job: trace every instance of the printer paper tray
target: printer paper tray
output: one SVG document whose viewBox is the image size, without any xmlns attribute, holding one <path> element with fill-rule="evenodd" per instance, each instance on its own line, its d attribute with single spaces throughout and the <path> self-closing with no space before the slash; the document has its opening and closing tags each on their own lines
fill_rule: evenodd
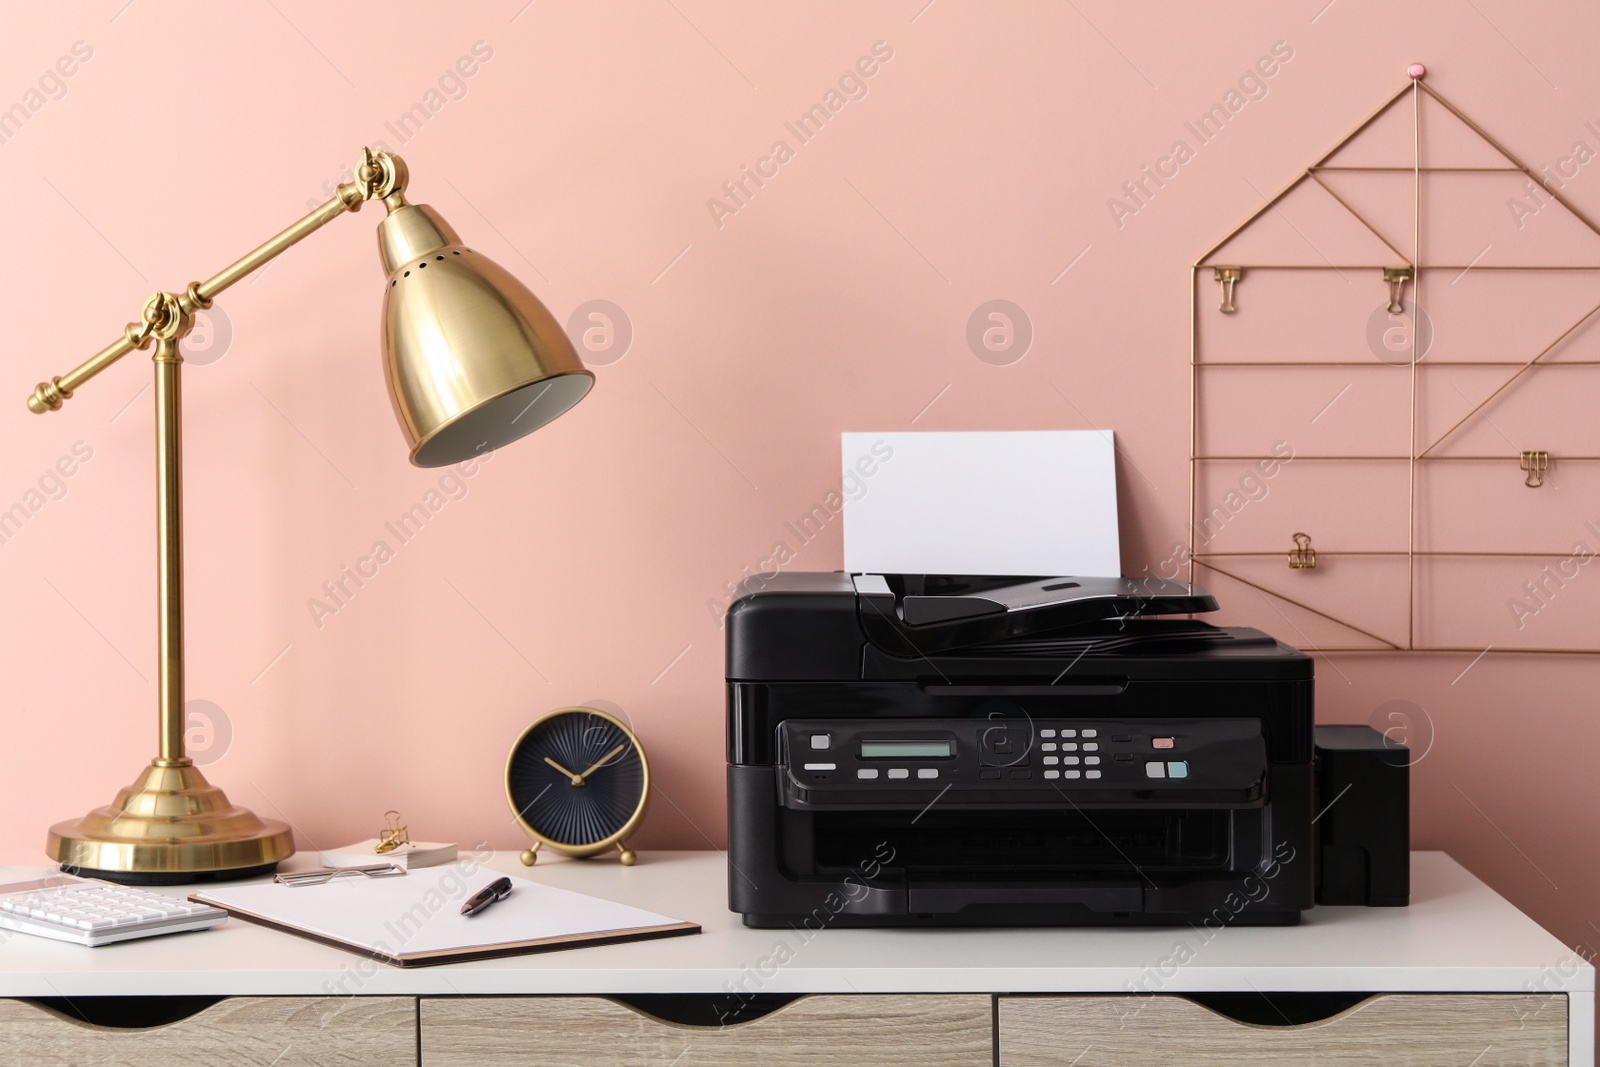
<svg viewBox="0 0 1600 1067">
<path fill-rule="evenodd" d="M 1018 906 L 1039 905 L 1077 905 L 1095 912 L 1141 912 L 1144 908 L 1143 890 L 1136 881 L 1118 882 L 1114 881 L 1041 883 L 1011 882 L 977 883 L 965 880 L 935 881 L 909 880 L 907 887 L 907 911 L 919 914 L 950 914 L 974 904 Z"/>
</svg>

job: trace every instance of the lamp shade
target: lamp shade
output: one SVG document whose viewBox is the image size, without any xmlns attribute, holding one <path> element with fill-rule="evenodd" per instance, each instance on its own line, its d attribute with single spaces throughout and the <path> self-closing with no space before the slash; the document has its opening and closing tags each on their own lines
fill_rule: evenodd
<svg viewBox="0 0 1600 1067">
<path fill-rule="evenodd" d="M 391 399 L 414 465 L 431 468 L 463 461 L 516 440 L 558 417 L 584 397 L 594 383 L 558 322 L 527 288 L 491 259 L 463 245 L 458 235 L 430 206 L 405 204 L 394 208 L 378 229 L 379 247 L 386 275 L 382 338 L 385 373 Z"/>
</svg>

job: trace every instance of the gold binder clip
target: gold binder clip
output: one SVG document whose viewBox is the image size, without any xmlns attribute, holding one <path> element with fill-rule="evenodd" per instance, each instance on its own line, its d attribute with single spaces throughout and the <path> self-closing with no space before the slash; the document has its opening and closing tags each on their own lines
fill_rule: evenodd
<svg viewBox="0 0 1600 1067">
<path fill-rule="evenodd" d="M 1221 301 L 1219 310 L 1225 314 L 1233 314 L 1236 310 L 1234 303 L 1234 286 L 1242 277 L 1242 267 L 1217 267 L 1214 271 L 1214 279 L 1220 283 L 1221 291 Z"/>
<path fill-rule="evenodd" d="M 1384 268 L 1382 272 L 1383 280 L 1389 285 L 1390 295 L 1390 301 L 1387 310 L 1391 315 L 1399 315 L 1403 313 L 1402 293 L 1405 283 L 1411 280 L 1412 274 L 1410 266 L 1398 268 Z"/>
<path fill-rule="evenodd" d="M 1287 555 L 1288 565 L 1291 569 L 1315 569 L 1317 565 L 1316 553 L 1311 544 L 1311 539 L 1308 534 L 1301 532 L 1292 535 L 1295 546 Z"/>
<path fill-rule="evenodd" d="M 1536 488 L 1542 486 L 1544 473 L 1549 467 L 1550 457 L 1548 451 L 1521 451 L 1520 456 L 1520 469 L 1528 474 L 1524 484 L 1529 487 Z"/>
<path fill-rule="evenodd" d="M 379 843 L 375 848 L 375 854 L 385 854 L 394 850 L 401 845 L 410 843 L 409 838 L 408 826 L 399 825 L 400 812 L 394 810 L 385 812 L 386 826 L 379 834 Z"/>
</svg>

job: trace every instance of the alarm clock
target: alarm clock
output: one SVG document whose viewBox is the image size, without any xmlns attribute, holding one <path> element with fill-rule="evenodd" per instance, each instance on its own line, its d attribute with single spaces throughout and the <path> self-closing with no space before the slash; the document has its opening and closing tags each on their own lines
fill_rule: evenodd
<svg viewBox="0 0 1600 1067">
<path fill-rule="evenodd" d="M 649 787 L 649 770 L 644 752 L 633 732 L 618 718 L 590 707 L 569 707 L 552 710 L 529 725 L 512 746 L 506 763 L 506 795 L 516 820 L 535 842 L 519 855 L 523 865 L 533 866 L 541 846 L 572 857 L 591 857 L 616 846 L 622 865 L 632 866 L 637 856 L 623 843 L 639 824 L 645 811 Z"/>
</svg>

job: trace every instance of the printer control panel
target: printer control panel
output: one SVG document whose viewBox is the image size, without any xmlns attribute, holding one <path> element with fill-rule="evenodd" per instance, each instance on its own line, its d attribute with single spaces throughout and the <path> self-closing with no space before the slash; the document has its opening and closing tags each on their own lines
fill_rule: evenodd
<svg viewBox="0 0 1600 1067">
<path fill-rule="evenodd" d="M 888 801 L 901 794 L 966 793 L 1013 800 L 1041 791 L 1058 799 L 1064 791 L 1106 790 L 1154 798 L 1166 792 L 1176 799 L 1214 791 L 1242 801 L 1260 798 L 1268 768 L 1260 718 L 1136 720 L 1007 717 L 1002 719 L 788 720 L 779 725 L 780 751 L 792 798 L 808 804 L 857 803 L 876 797 Z"/>
</svg>

